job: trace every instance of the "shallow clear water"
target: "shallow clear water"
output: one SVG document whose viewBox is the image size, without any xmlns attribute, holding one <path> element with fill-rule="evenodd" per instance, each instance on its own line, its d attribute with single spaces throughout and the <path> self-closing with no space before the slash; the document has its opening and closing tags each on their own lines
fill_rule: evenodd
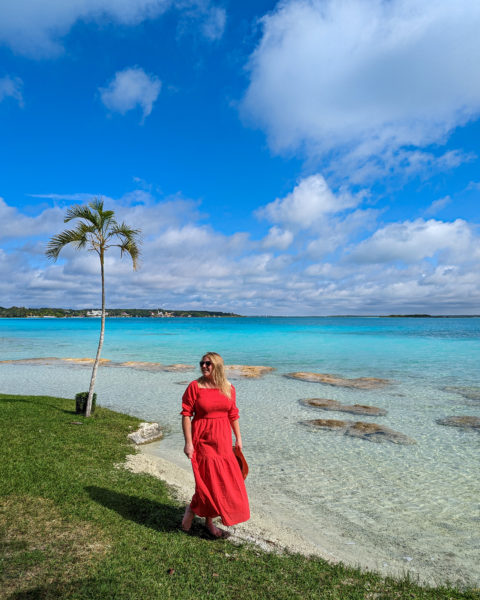
<svg viewBox="0 0 480 600">
<path fill-rule="evenodd" d="M 348 559 L 389 572 L 409 571 L 430 582 L 450 581 L 476 585 L 480 582 L 479 432 L 438 425 L 436 419 L 452 415 L 480 416 L 480 319 L 284 318 L 233 319 L 108 319 L 103 356 L 117 362 L 130 361 L 195 364 L 206 350 L 220 351 L 227 363 L 273 366 L 277 371 L 256 380 L 236 379 L 245 451 L 251 469 L 247 484 L 253 507 L 271 508 L 272 516 L 289 523 L 335 557 Z M 198 375 L 195 370 L 185 373 L 148 372 L 127 368 L 100 368 L 97 387 L 100 404 L 167 425 L 172 432 L 158 447 L 158 453 L 186 468 L 178 410 L 184 384 Z M 98 319 L 0 319 L 0 360 L 43 357 L 87 357 L 95 354 L 99 325 Z M 1 392 L 74 396 L 76 392 L 88 388 L 90 368 L 72 365 L 25 365 L 0 363 Z M 324 418 L 377 422 L 414 438 L 416 445 L 378 444 L 305 427 L 300 420 Z M 350 389 L 286 379 L 283 374 L 294 370 L 339 374 L 345 377 L 379 377 L 391 380 L 391 385 L 377 390 Z M 365 417 L 304 407 L 298 400 L 310 397 L 330 398 L 348 404 L 367 404 L 387 409 L 385 417 Z"/>
</svg>

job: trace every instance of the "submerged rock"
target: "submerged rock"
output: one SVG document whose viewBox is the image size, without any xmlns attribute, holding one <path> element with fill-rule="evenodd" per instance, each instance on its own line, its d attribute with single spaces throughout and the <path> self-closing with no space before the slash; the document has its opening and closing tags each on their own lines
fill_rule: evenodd
<svg viewBox="0 0 480 600">
<path fill-rule="evenodd" d="M 379 443 L 387 441 L 392 443 L 406 445 L 416 444 L 416 441 L 402 433 L 393 430 L 385 426 L 374 423 L 347 421 L 328 419 L 317 419 L 313 420 L 305 421 L 302 424 L 321 429 L 334 431 L 353 437 L 357 437 L 369 441 Z"/>
<path fill-rule="evenodd" d="M 154 372 L 180 372 L 193 371 L 196 366 L 179 363 L 167 365 L 158 362 L 134 361 L 116 362 L 105 358 L 100 359 L 100 366 L 112 368 L 131 368 L 136 370 Z M 72 365 L 81 367 L 86 366 L 90 366 L 94 363 L 94 358 L 69 358 L 47 357 L 41 357 L 37 358 L 29 358 L 0 361 L 0 364 L 41 365 L 54 365 L 60 363 L 66 363 Z M 275 370 L 273 367 L 266 366 L 244 365 L 225 365 L 226 375 L 234 379 L 243 378 L 258 378 Z"/>
<path fill-rule="evenodd" d="M 475 430 L 480 431 L 480 417 L 472 416 L 452 416 L 441 419 L 437 419 L 436 423 L 441 425 L 459 427 L 466 429 L 471 429 Z"/>
<path fill-rule="evenodd" d="M 52 364 L 60 359 L 53 357 L 40 357 L 38 358 L 28 358 L 18 359 L 0 360 L 0 364 L 13 364 L 26 365 L 31 364 L 48 365 Z"/>
<path fill-rule="evenodd" d="M 127 362 L 111 364 L 114 366 L 132 368 L 139 370 L 155 372 L 182 372 L 195 369 L 194 365 L 181 364 L 163 365 L 165 364 L 154 362 L 132 361 L 127 361 Z"/>
<path fill-rule="evenodd" d="M 130 433 L 127 437 L 134 443 L 138 445 L 146 444 L 155 441 L 159 440 L 163 438 L 163 433 L 158 423 L 140 423 L 139 428 L 137 431 Z"/>
<path fill-rule="evenodd" d="M 349 379 L 338 375 L 331 374 L 304 372 L 285 373 L 285 377 L 313 383 L 321 383 L 343 387 L 363 389 L 374 389 L 382 387 L 390 383 L 388 380 L 379 378 L 369 377 L 365 377 Z"/>
<path fill-rule="evenodd" d="M 243 365 L 226 365 L 225 368 L 227 376 L 233 378 L 237 377 L 248 378 L 258 378 L 262 376 L 275 370 L 273 367 L 265 366 Z"/>
<path fill-rule="evenodd" d="M 451 392 L 456 393 L 460 395 L 469 400 L 480 402 L 480 387 L 474 386 L 446 386 L 441 389 L 447 392 Z"/>
<path fill-rule="evenodd" d="M 388 412 L 384 409 L 372 406 L 356 404 L 352 405 L 345 405 L 335 400 L 319 398 L 310 398 L 308 399 L 301 400 L 301 403 L 307 406 L 318 408 L 322 410 L 344 412 L 354 414 L 378 416 L 384 416 Z"/>
</svg>

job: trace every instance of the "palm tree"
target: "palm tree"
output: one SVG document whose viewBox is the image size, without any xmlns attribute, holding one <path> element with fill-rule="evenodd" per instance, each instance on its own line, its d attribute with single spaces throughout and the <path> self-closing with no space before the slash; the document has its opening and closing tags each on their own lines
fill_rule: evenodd
<svg viewBox="0 0 480 600">
<path fill-rule="evenodd" d="M 65 224 L 74 219 L 81 219 L 74 229 L 64 231 L 50 239 L 46 252 L 47 257 L 56 261 L 62 249 L 67 245 L 72 244 L 77 250 L 85 248 L 98 254 L 100 261 L 102 297 L 101 328 L 97 352 L 93 367 L 85 414 L 88 418 L 91 413 L 92 401 L 98 367 L 104 339 L 105 323 L 105 287 L 104 260 L 105 252 L 111 247 L 118 247 L 122 257 L 125 252 L 131 257 L 134 271 L 137 269 L 140 252 L 139 247 L 141 243 L 140 236 L 140 230 L 132 229 L 123 222 L 119 225 L 115 219 L 114 211 L 106 211 L 103 207 L 103 200 L 95 198 L 86 205 L 76 205 L 67 210 L 64 220 Z"/>
</svg>

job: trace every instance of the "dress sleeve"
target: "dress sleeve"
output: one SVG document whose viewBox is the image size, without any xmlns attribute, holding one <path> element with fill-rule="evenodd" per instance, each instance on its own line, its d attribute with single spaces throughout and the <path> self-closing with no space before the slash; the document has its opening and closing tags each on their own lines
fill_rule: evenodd
<svg viewBox="0 0 480 600">
<path fill-rule="evenodd" d="M 182 410 L 180 414 L 184 416 L 193 417 L 195 410 L 195 403 L 197 396 L 197 386 L 195 381 L 192 381 L 189 385 L 183 395 L 182 400 Z"/>
<path fill-rule="evenodd" d="M 239 419 L 239 411 L 236 405 L 236 391 L 233 385 L 231 387 L 231 397 L 232 403 L 230 408 L 228 412 L 228 417 L 230 422 L 232 422 L 238 419 Z"/>
</svg>

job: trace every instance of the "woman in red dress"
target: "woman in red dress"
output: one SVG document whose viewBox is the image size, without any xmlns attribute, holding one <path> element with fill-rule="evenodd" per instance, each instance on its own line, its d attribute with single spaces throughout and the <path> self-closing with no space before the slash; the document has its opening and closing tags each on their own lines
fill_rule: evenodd
<svg viewBox="0 0 480 600">
<path fill-rule="evenodd" d="M 182 522 L 182 529 L 189 532 L 195 515 L 205 518 L 206 529 L 215 537 L 225 537 L 227 532 L 216 527 L 212 520 L 219 515 L 224 525 L 229 526 L 248 520 L 250 516 L 248 499 L 241 470 L 232 448 L 232 429 L 235 436 L 235 447 L 242 450 L 242 442 L 239 424 L 239 412 L 236 405 L 235 389 L 226 378 L 222 356 L 214 352 L 207 352 L 200 361 L 202 376 L 189 384 L 182 398 L 182 424 L 185 441 L 184 452 L 191 461 L 195 480 L 195 492 L 191 502 L 187 507 Z"/>
</svg>

